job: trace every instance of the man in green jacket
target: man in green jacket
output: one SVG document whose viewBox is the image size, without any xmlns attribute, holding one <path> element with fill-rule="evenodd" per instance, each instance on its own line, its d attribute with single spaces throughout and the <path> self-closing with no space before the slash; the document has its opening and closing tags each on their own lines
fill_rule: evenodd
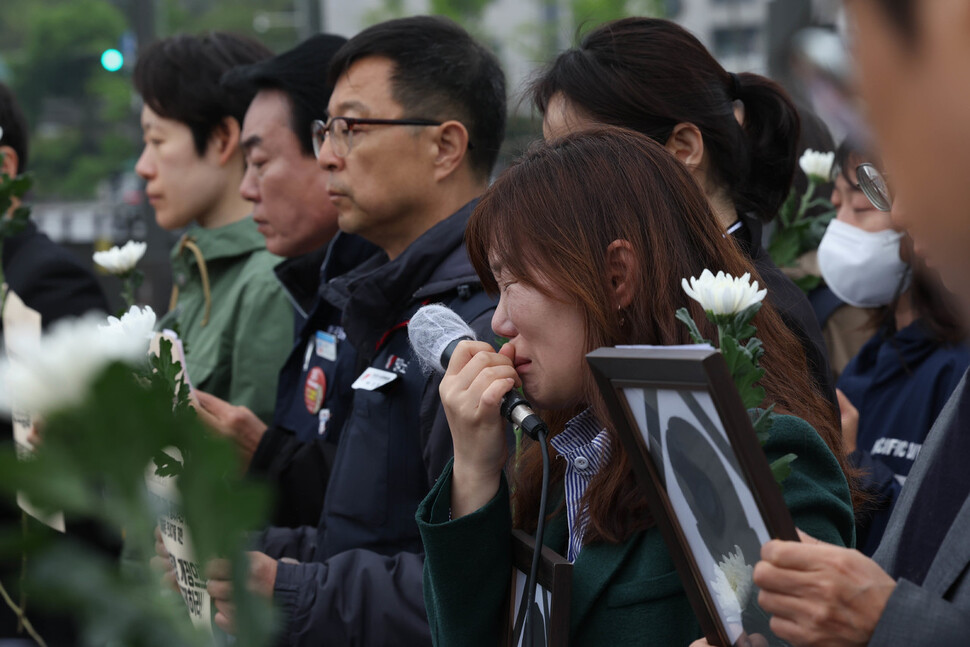
<svg viewBox="0 0 970 647">
<path fill-rule="evenodd" d="M 247 407 L 263 420 L 270 421 L 275 403 L 275 378 L 293 340 L 293 311 L 271 270 L 282 259 L 268 252 L 251 214 L 253 205 L 238 192 L 246 168 L 240 141 L 240 127 L 254 90 L 227 91 L 218 84 L 223 74 L 234 67 L 267 59 L 272 53 L 256 41 L 218 32 L 202 37 L 182 35 L 160 41 L 147 48 L 137 61 L 133 81 L 145 103 L 141 117 L 145 146 L 134 170 L 147 181 L 146 192 L 160 226 L 171 231 L 189 227 L 171 252 L 174 284 L 169 314 L 160 321 L 160 327 L 176 327 L 186 347 L 187 372 L 193 387 Z"/>
</svg>

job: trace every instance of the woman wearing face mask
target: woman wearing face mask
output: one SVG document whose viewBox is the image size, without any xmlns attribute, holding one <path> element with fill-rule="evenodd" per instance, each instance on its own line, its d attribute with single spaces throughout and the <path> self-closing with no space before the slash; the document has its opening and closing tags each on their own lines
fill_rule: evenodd
<svg viewBox="0 0 970 647">
<path fill-rule="evenodd" d="M 865 474 L 862 486 L 873 496 L 869 509 L 857 516 L 858 547 L 870 556 L 879 544 L 897 497 L 930 428 L 970 363 L 970 353 L 963 344 L 967 333 L 938 277 L 915 256 L 911 239 L 891 226 L 890 214 L 876 208 L 859 186 L 859 165 L 877 162 L 859 147 L 845 142 L 837 153 L 833 199 L 837 212 L 817 250 L 820 268 L 829 289 L 850 306 L 874 309 L 877 332 L 847 365 L 838 382 L 845 444 L 852 463 Z"/>
<path fill-rule="evenodd" d="M 701 632 L 592 377 L 584 354 L 603 345 L 691 343 L 686 328 L 673 317 L 677 308 L 686 306 L 709 338 L 716 332 L 681 287 L 681 279 L 711 268 L 738 276 L 755 270 L 715 223 L 708 204 L 686 169 L 650 139 L 624 129 L 596 127 L 533 150 L 501 176 L 484 195 L 469 222 L 466 234 L 469 255 L 485 287 L 501 297 L 491 323 L 495 333 L 509 339 L 498 354 L 485 342 L 461 342 L 453 354 L 440 389 L 454 444 L 454 458 L 418 510 L 418 521 L 426 553 L 424 594 L 435 645 L 492 646 L 502 643 L 502 622 L 511 570 L 509 533 L 513 527 L 535 532 L 542 470 L 538 444 L 531 444 L 510 463 L 499 403 L 503 394 L 519 384 L 550 426 L 551 482 L 545 544 L 573 562 L 569 645 L 685 645 Z M 782 489 L 795 523 L 808 533 L 842 545 L 852 545 L 853 520 L 849 488 L 843 473 L 837 415 L 812 388 L 801 347 L 768 300 L 754 321 L 767 350 L 764 357 L 766 398 L 791 416 L 780 416 L 764 449 L 770 460 L 791 450 L 799 455 Z"/>
</svg>

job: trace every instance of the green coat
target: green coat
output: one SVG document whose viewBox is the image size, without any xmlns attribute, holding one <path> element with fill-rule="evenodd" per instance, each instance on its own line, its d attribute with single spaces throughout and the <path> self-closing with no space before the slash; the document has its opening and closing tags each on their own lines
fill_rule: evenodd
<svg viewBox="0 0 970 647">
<path fill-rule="evenodd" d="M 200 270 L 195 255 L 189 248 L 176 244 L 171 255 L 174 284 L 179 290 L 177 305 L 159 323 L 159 328 L 171 327 L 177 321 L 180 335 L 186 346 L 187 369 L 193 386 L 237 405 L 245 405 L 267 423 L 271 422 L 275 405 L 277 374 L 294 342 L 294 310 L 272 270 L 281 258 L 266 251 L 265 242 L 251 217 L 216 229 L 193 228 L 187 234 L 188 239 L 197 245 L 204 259 L 209 279 L 211 301 L 209 319 L 203 326 L 206 304 Z"/>
<path fill-rule="evenodd" d="M 504 478 L 495 498 L 478 511 L 450 522 L 451 474 L 450 464 L 419 508 L 417 518 L 425 547 L 424 596 L 435 646 L 490 647 L 499 645 L 511 574 L 510 534 L 511 530 L 508 488 Z M 570 645 L 577 646 L 665 645 L 684 647 L 702 634 L 659 531 L 654 526 L 619 545 L 600 543 L 585 545 L 574 563 L 570 619 Z M 784 497 L 797 526 L 815 537 L 837 545 L 854 545 L 854 519 L 847 482 L 836 460 L 817 433 L 800 418 L 778 416 L 765 449 L 769 461 L 793 451 L 798 457 L 784 486 Z M 564 555 L 568 536 L 564 511 L 548 524 L 544 544 Z"/>
</svg>

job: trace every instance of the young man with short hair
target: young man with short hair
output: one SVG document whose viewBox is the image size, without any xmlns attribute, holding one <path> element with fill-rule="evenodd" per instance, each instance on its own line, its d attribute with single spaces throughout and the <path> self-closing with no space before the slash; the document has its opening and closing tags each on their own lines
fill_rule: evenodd
<svg viewBox="0 0 970 647">
<path fill-rule="evenodd" d="M 253 90 L 227 91 L 218 84 L 223 74 L 233 68 L 268 58 L 272 53 L 256 41 L 216 31 L 203 37 L 179 35 L 153 43 L 139 55 L 132 81 L 144 101 L 141 118 L 145 145 L 134 170 L 146 181 L 146 192 L 160 226 L 171 231 L 190 227 L 172 251 L 174 287 L 169 312 L 158 324 L 162 327 L 176 327 L 186 344 L 187 374 L 195 387 L 251 408 L 263 421 L 271 419 L 275 398 L 272 381 L 290 348 L 294 315 L 271 270 L 282 259 L 268 252 L 252 218 L 252 204 L 240 195 L 238 188 L 246 169 L 240 142 L 241 121 L 254 94 Z"/>
</svg>

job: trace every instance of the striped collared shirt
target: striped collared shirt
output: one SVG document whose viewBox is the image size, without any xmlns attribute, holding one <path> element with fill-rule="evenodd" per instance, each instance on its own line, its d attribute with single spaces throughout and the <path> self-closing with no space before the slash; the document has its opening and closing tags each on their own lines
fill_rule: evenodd
<svg viewBox="0 0 970 647">
<path fill-rule="evenodd" d="M 550 439 L 550 443 L 566 462 L 566 469 L 564 477 L 564 489 L 569 535 L 567 558 L 570 562 L 574 562 L 582 547 L 582 542 L 588 522 L 587 508 L 580 509 L 581 500 L 591 480 L 608 460 L 611 454 L 611 444 L 606 429 L 602 427 L 593 414 L 591 409 L 587 409 L 569 421 L 561 433 Z"/>
</svg>

